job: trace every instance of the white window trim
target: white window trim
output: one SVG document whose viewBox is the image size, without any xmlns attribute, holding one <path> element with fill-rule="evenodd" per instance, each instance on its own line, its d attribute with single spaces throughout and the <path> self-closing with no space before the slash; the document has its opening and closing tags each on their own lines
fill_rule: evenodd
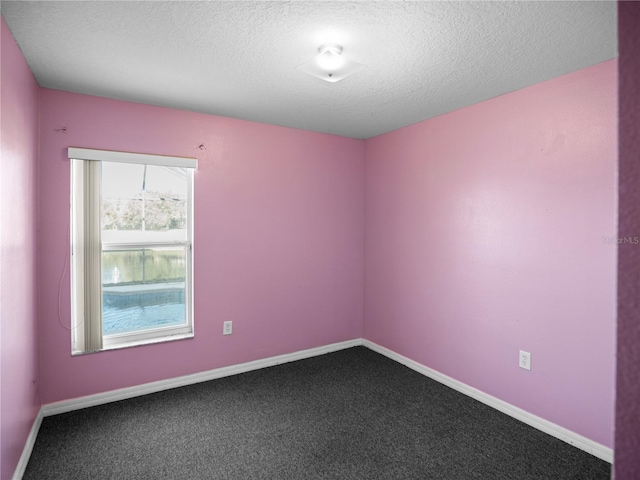
<svg viewBox="0 0 640 480">
<path fill-rule="evenodd" d="M 193 169 L 197 169 L 197 159 L 190 157 L 183 157 L 169 156 L 150 154 L 132 153 L 119 151 L 112 151 L 74 147 L 68 147 L 68 159 L 100 161 L 109 162 L 146 164 L 161 166 L 169 166 Z"/>
<path fill-rule="evenodd" d="M 197 158 L 176 157 L 69 147 L 68 154 L 71 163 L 72 207 L 71 211 L 72 239 L 71 251 L 72 255 L 72 325 L 76 326 L 72 331 L 72 354 L 82 354 L 194 337 L 193 309 L 193 222 L 193 171 L 197 166 Z M 84 237 L 80 238 L 84 231 L 82 220 L 85 216 L 83 197 L 85 193 L 84 182 L 79 182 L 79 172 L 86 170 L 77 168 L 78 164 L 85 164 L 86 160 L 102 162 L 132 163 L 185 168 L 187 173 L 187 213 L 188 219 L 187 240 L 165 244 L 151 243 L 121 244 L 106 244 L 106 248 L 129 247 L 136 246 L 137 248 L 185 245 L 187 256 L 185 291 L 186 325 L 162 327 L 153 329 L 105 336 L 102 335 L 102 301 L 97 311 L 94 301 L 91 311 L 85 290 L 85 272 L 90 270 L 85 267 Z M 97 232 L 100 255 L 103 249 L 99 232 Z M 84 322 L 87 316 L 94 318 L 94 322 Z M 94 270 L 98 266 L 100 272 L 99 263 L 94 259 Z M 101 298 L 101 280 L 97 290 Z M 95 332 L 99 324 L 99 340 Z M 94 232 L 92 240 L 95 240 L 96 232 Z"/>
</svg>

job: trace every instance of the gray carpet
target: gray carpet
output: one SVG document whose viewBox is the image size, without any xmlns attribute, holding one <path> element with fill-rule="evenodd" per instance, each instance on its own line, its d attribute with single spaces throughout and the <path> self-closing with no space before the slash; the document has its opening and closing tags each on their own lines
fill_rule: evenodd
<svg viewBox="0 0 640 480">
<path fill-rule="evenodd" d="M 394 479 L 514 479 L 609 480 L 611 465 L 524 424 L 361 346 L 322 356 L 105 405 L 44 418 L 24 479 Z"/>
</svg>

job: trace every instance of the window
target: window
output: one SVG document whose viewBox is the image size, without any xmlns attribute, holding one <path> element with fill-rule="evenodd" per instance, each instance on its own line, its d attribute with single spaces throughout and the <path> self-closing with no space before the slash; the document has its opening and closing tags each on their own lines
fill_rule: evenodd
<svg viewBox="0 0 640 480">
<path fill-rule="evenodd" d="M 72 309 L 73 320 L 72 339 L 74 353 L 85 353 L 120 347 L 189 337 L 193 335 L 192 289 L 193 173 L 197 163 L 196 159 L 74 148 L 70 147 L 72 186 Z"/>
</svg>

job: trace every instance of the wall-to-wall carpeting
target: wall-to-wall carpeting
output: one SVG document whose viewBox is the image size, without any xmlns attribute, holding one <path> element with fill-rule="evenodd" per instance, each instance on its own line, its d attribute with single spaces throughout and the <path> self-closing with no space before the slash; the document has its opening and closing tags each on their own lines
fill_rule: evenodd
<svg viewBox="0 0 640 480">
<path fill-rule="evenodd" d="M 610 479 L 610 464 L 543 433 L 362 346 L 322 356 L 105 405 L 44 418 L 24 479 L 392 479 L 447 479 L 554 479 L 569 480 Z"/>
</svg>

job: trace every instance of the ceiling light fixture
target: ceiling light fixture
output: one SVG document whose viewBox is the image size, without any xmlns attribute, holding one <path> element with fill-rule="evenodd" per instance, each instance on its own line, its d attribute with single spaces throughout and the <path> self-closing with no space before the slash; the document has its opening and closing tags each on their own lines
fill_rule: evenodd
<svg viewBox="0 0 640 480">
<path fill-rule="evenodd" d="M 346 58 L 342 55 L 343 47 L 337 44 L 324 44 L 319 47 L 319 54 L 296 68 L 301 71 L 308 74 L 331 83 L 337 82 L 365 67 L 364 65 Z"/>
</svg>

